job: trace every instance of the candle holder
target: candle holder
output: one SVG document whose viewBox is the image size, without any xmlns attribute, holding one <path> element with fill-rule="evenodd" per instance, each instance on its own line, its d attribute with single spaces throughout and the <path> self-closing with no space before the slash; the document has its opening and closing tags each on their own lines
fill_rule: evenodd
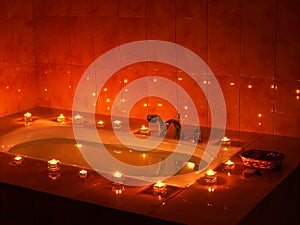
<svg viewBox="0 0 300 225">
<path fill-rule="evenodd" d="M 159 181 L 153 185 L 153 194 L 157 196 L 164 196 L 166 194 L 167 190 L 166 186 L 167 186 L 166 184 L 160 181 Z"/>
<path fill-rule="evenodd" d="M 142 126 L 139 131 L 141 135 L 142 134 L 147 135 L 150 133 L 150 129 L 147 127 L 143 125 Z"/>
<path fill-rule="evenodd" d="M 204 179 L 207 184 L 214 184 L 217 180 L 217 172 L 211 169 L 210 169 L 208 170 L 207 170 L 205 174 Z"/>
<path fill-rule="evenodd" d="M 227 146 L 231 145 L 231 139 L 230 139 L 226 137 L 225 137 L 221 139 L 222 145 L 226 145 Z"/>
<path fill-rule="evenodd" d="M 60 161 L 55 159 L 52 159 L 48 161 L 48 177 L 53 180 L 57 180 L 60 176 Z"/>
<path fill-rule="evenodd" d="M 229 176 L 235 167 L 235 163 L 230 160 L 227 161 L 224 163 L 224 168 L 225 172 L 229 173 L 228 174 Z"/>
<path fill-rule="evenodd" d="M 25 126 L 30 126 L 32 121 L 32 114 L 29 112 L 25 113 L 24 116 Z"/>
<path fill-rule="evenodd" d="M 88 175 L 88 171 L 86 170 L 80 170 L 78 173 L 80 179 L 87 179 Z"/>
<path fill-rule="evenodd" d="M 114 171 L 113 178 L 113 183 L 116 185 L 122 185 L 124 181 L 124 174 L 118 171 L 116 171 L 115 173 Z"/>
<path fill-rule="evenodd" d="M 113 125 L 112 123 L 113 129 L 117 130 L 121 129 L 122 125 L 122 121 L 118 120 L 114 120 L 116 121 L 113 121 Z"/>
<path fill-rule="evenodd" d="M 16 166 L 20 166 L 23 162 L 23 157 L 21 156 L 18 156 L 14 157 L 13 161 Z"/>
<path fill-rule="evenodd" d="M 57 118 L 57 122 L 62 123 L 60 124 L 64 124 L 66 121 L 66 117 L 62 114 L 60 114 Z"/>
<path fill-rule="evenodd" d="M 83 125 L 83 117 L 81 115 L 77 114 L 78 115 L 74 116 L 73 121 L 74 124 L 79 126 Z"/>
<path fill-rule="evenodd" d="M 104 127 L 105 123 L 101 120 L 97 122 L 97 127 L 102 128 Z"/>
</svg>

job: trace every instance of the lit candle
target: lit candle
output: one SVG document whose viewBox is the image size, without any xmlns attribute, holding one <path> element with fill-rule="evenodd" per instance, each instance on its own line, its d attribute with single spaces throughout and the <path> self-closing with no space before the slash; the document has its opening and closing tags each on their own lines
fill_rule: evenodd
<svg viewBox="0 0 300 225">
<path fill-rule="evenodd" d="M 149 128 L 143 125 L 142 126 L 140 129 L 140 133 L 143 134 L 149 134 L 150 131 Z"/>
<path fill-rule="evenodd" d="M 206 171 L 204 179 L 205 179 L 206 183 L 207 183 L 211 184 L 216 182 L 217 178 L 216 173 L 217 175 L 217 172 L 211 169 L 210 169 Z"/>
<path fill-rule="evenodd" d="M 235 163 L 230 160 L 229 160 L 224 163 L 225 165 L 224 170 L 225 168 L 225 170 L 228 174 L 229 175 L 230 175 L 235 166 Z"/>
<path fill-rule="evenodd" d="M 57 122 L 62 123 L 60 124 L 64 124 L 65 120 L 66 122 L 66 117 L 62 114 L 60 114 L 57 118 Z"/>
<path fill-rule="evenodd" d="M 18 166 L 22 164 L 23 158 L 24 157 L 18 156 L 17 155 L 14 159 L 14 163 Z"/>
<path fill-rule="evenodd" d="M 79 173 L 79 177 L 82 179 L 86 179 L 88 175 L 88 174 L 87 170 L 80 170 Z"/>
<path fill-rule="evenodd" d="M 115 173 L 114 171 L 113 177 L 114 183 L 117 184 L 123 184 L 123 182 L 124 176 L 121 172 L 117 171 Z"/>
<path fill-rule="evenodd" d="M 122 127 L 122 121 L 118 120 L 114 120 L 116 121 L 113 121 L 113 128 L 118 130 L 119 129 Z"/>
<path fill-rule="evenodd" d="M 27 122 L 31 122 L 32 120 L 32 114 L 29 112 L 28 112 L 24 114 L 24 121 Z"/>
<path fill-rule="evenodd" d="M 101 120 L 97 122 L 97 125 L 99 128 L 103 128 L 105 124 L 102 120 Z"/>
<path fill-rule="evenodd" d="M 221 140 L 223 145 L 230 145 L 231 144 L 231 140 L 225 136 L 225 137 L 221 139 L 223 140 Z"/>
<path fill-rule="evenodd" d="M 60 176 L 60 167 L 59 165 L 60 161 L 55 159 L 52 159 L 48 161 L 48 177 L 53 180 L 57 180 Z"/>
<path fill-rule="evenodd" d="M 158 195 L 161 196 L 166 194 L 166 184 L 161 181 L 159 181 L 153 185 L 153 193 L 154 195 Z"/>
<path fill-rule="evenodd" d="M 81 125 L 82 125 L 83 121 L 83 117 L 81 115 L 77 114 L 78 115 L 74 116 L 74 121 L 73 119 L 74 123 L 74 124 Z"/>
<path fill-rule="evenodd" d="M 124 185 L 113 185 L 112 187 L 112 191 L 117 195 L 118 195 L 122 194 L 125 190 L 125 189 Z"/>
</svg>

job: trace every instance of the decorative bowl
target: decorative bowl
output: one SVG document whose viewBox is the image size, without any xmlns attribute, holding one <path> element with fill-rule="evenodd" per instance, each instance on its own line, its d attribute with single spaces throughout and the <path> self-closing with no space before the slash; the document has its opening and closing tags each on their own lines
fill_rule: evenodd
<svg viewBox="0 0 300 225">
<path fill-rule="evenodd" d="M 246 150 L 240 153 L 240 156 L 242 160 L 244 165 L 247 167 L 262 169 L 272 170 L 276 169 L 281 166 L 282 161 L 284 160 L 285 156 L 283 153 L 274 151 L 267 150 L 263 150 L 251 149 L 250 150 Z"/>
</svg>

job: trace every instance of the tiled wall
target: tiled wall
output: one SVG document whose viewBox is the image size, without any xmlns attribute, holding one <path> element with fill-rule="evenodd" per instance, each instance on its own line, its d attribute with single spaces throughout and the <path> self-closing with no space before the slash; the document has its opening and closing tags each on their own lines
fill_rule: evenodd
<svg viewBox="0 0 300 225">
<path fill-rule="evenodd" d="M 174 42 L 192 50 L 206 62 L 216 76 L 222 88 L 227 107 L 227 128 L 231 129 L 300 137 L 300 65 L 299 21 L 300 0 L 255 0 L 251 1 L 243 0 L 116 0 L 38 0 L 14 1 L 14 5 L 8 1 L 0 0 L 6 4 L 6 8 L 1 6 L 1 30 L 7 34 L 0 37 L 1 68 L 0 85 L 1 101 L 1 115 L 36 105 L 58 108 L 71 109 L 73 96 L 81 76 L 92 62 L 107 51 L 122 44 L 138 40 L 155 39 Z M 102 93 L 97 106 L 98 113 L 108 113 L 116 93 L 125 86 L 124 79 L 132 80 L 145 75 L 162 75 L 181 84 L 196 99 L 202 126 L 210 124 L 209 108 L 201 90 L 193 89 L 187 75 L 171 67 L 153 63 L 135 65 L 122 69 L 108 84 L 110 92 Z M 161 114 L 166 118 L 176 116 L 175 109 L 169 110 L 158 107 L 159 99 L 148 99 L 146 108 L 132 108 L 132 116 L 144 118 L 149 111 Z M 37 80 L 37 102 L 31 86 L 35 84 Z M 24 87 L 6 90 L 7 86 L 20 84 Z M 98 92 L 94 82 L 91 87 L 91 92 Z M 5 98 L 13 99 L 8 105 Z M 134 107 L 146 104 L 142 101 Z M 35 71 L 30 70 L 35 62 Z M 179 82 L 178 77 L 185 77 Z M 23 93 L 23 89 L 29 90 Z M 107 102 L 108 97 L 111 101 Z"/>
<path fill-rule="evenodd" d="M 31 0 L 18 0 L 14 1 L 4 0 L 0 0 L 0 80 L 0 116 L 6 115 L 37 106 L 36 82 L 34 52 L 34 32 L 33 19 L 32 4 Z"/>
</svg>

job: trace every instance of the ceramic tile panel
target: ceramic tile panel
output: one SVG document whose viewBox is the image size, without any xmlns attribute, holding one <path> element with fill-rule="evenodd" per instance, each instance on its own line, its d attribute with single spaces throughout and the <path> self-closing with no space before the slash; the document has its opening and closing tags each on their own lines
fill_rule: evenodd
<svg viewBox="0 0 300 225">
<path fill-rule="evenodd" d="M 241 76 L 254 77 L 273 78 L 275 73 L 275 46 L 276 48 L 275 39 L 275 24 L 276 20 L 275 13 L 276 1 L 272 0 L 262 1 L 257 0 L 253 1 L 243 1 L 241 7 Z"/>
<path fill-rule="evenodd" d="M 118 4 L 118 0 L 108 0 L 110 1 L 104 0 L 92 0 L 93 10 L 93 15 L 96 16 L 110 17 L 111 16 L 118 16 L 119 5 Z"/>
<path fill-rule="evenodd" d="M 146 19 L 144 18 L 120 18 L 119 31 L 120 31 L 119 35 L 120 41 L 119 43 L 120 45 L 126 43 L 135 41 L 146 40 Z"/>
<path fill-rule="evenodd" d="M 12 6 L 12 16 L 15 18 L 27 17 L 32 19 L 33 15 L 33 0 L 14 0 Z"/>
<path fill-rule="evenodd" d="M 175 42 L 175 22 L 174 18 L 158 18 L 154 17 L 153 19 L 152 17 L 147 19 L 147 39 L 150 40 L 159 40 L 171 42 Z"/>
<path fill-rule="evenodd" d="M 176 43 L 186 48 L 187 48 L 196 54 L 203 60 L 207 63 L 207 24 L 206 11 L 202 10 L 204 11 L 202 16 L 198 18 L 176 18 Z"/>
<path fill-rule="evenodd" d="M 208 61 L 209 66 L 215 74 L 232 75 L 239 76 L 240 72 L 240 53 L 241 49 L 240 18 L 240 0 L 231 0 L 229 1 L 220 1 L 208 2 L 208 35 L 207 33 L 208 41 Z"/>
<path fill-rule="evenodd" d="M 181 17 L 190 18 L 201 17 L 203 13 L 203 9 L 204 11 L 207 7 L 207 0 L 188 0 L 190 1 L 182 0 L 176 0 L 176 17 Z"/>
<path fill-rule="evenodd" d="M 11 1 L 7 0 L 3 0 L 1 1 L 0 14 L 0 21 L 6 21 L 6 22 L 10 20 L 11 20 L 13 13 L 13 5 Z"/>
<path fill-rule="evenodd" d="M 146 0 L 146 16 L 151 17 L 169 17 L 174 18 L 175 14 L 175 1 L 177 0 L 163 0 L 165 1 L 157 0 Z"/>
<path fill-rule="evenodd" d="M 84 0 L 86 1 L 78 0 L 73 0 L 69 2 L 71 2 L 71 5 L 69 15 L 72 16 L 79 16 L 77 17 L 86 16 L 91 16 L 93 13 L 93 0 Z"/>
<path fill-rule="evenodd" d="M 66 64 L 70 63 L 70 20 L 65 17 L 39 17 L 36 21 L 35 33 L 36 41 L 36 61 L 39 63 L 59 63 L 61 64 L 66 63 Z"/>
<path fill-rule="evenodd" d="M 239 96 L 240 90 L 240 84 L 241 80 L 239 77 L 231 76 L 217 76 L 218 81 L 223 93 L 224 98 L 226 106 L 227 118 L 226 125 L 227 129 L 232 130 L 239 130 L 239 122 L 240 104 L 240 100 Z"/>
<path fill-rule="evenodd" d="M 276 108 L 274 124 L 274 131 L 276 135 L 290 136 L 295 137 L 300 137 L 300 125 L 299 127 L 300 121 L 300 82 L 296 80 L 278 80 L 276 85 L 275 106 Z"/>
<path fill-rule="evenodd" d="M 71 30 L 70 34 L 71 44 L 70 54 L 71 58 L 71 64 L 74 65 L 89 65 L 93 62 L 95 58 L 94 53 L 94 45 L 95 47 L 94 38 L 94 30 L 95 30 L 93 17 L 76 17 L 78 18 L 73 18 L 71 21 Z"/>
<path fill-rule="evenodd" d="M 37 0 L 33 0 L 33 5 L 34 15 L 37 16 L 66 16 L 70 14 L 71 9 L 72 5 L 72 1 L 70 0 L 47 0 L 43 1 Z"/>
<path fill-rule="evenodd" d="M 247 131 L 272 134 L 273 132 L 274 123 L 273 119 L 274 115 L 274 81 L 271 79 L 247 78 L 242 78 L 240 86 L 240 131 Z"/>
<path fill-rule="evenodd" d="M 119 19 L 116 17 L 106 18 L 98 17 L 94 17 L 94 36 L 95 42 L 94 46 L 95 50 L 95 56 L 98 57 L 104 53 L 118 46 L 119 44 L 120 39 L 119 30 Z"/>
<path fill-rule="evenodd" d="M 4 68 L 15 65 L 15 59 L 10 57 L 9 56 L 10 52 L 12 52 L 12 43 L 13 37 L 12 26 L 12 22 L 10 21 L 4 21 L 0 20 L 0 57 L 0 68 Z"/>
<path fill-rule="evenodd" d="M 0 103 L 1 107 L 0 108 L 0 115 L 3 116 L 13 113 L 17 111 L 17 104 L 18 100 L 16 94 L 17 93 L 16 86 L 16 77 L 15 68 L 8 68 L 4 69 L 0 69 L 0 96 L 1 94 Z M 9 98 L 9 102 L 7 101 Z"/>
<path fill-rule="evenodd" d="M 119 16 L 122 17 L 144 17 L 145 15 L 145 11 L 146 5 L 145 1 L 137 0 L 123 0 L 118 2 L 119 6 Z"/>
</svg>

